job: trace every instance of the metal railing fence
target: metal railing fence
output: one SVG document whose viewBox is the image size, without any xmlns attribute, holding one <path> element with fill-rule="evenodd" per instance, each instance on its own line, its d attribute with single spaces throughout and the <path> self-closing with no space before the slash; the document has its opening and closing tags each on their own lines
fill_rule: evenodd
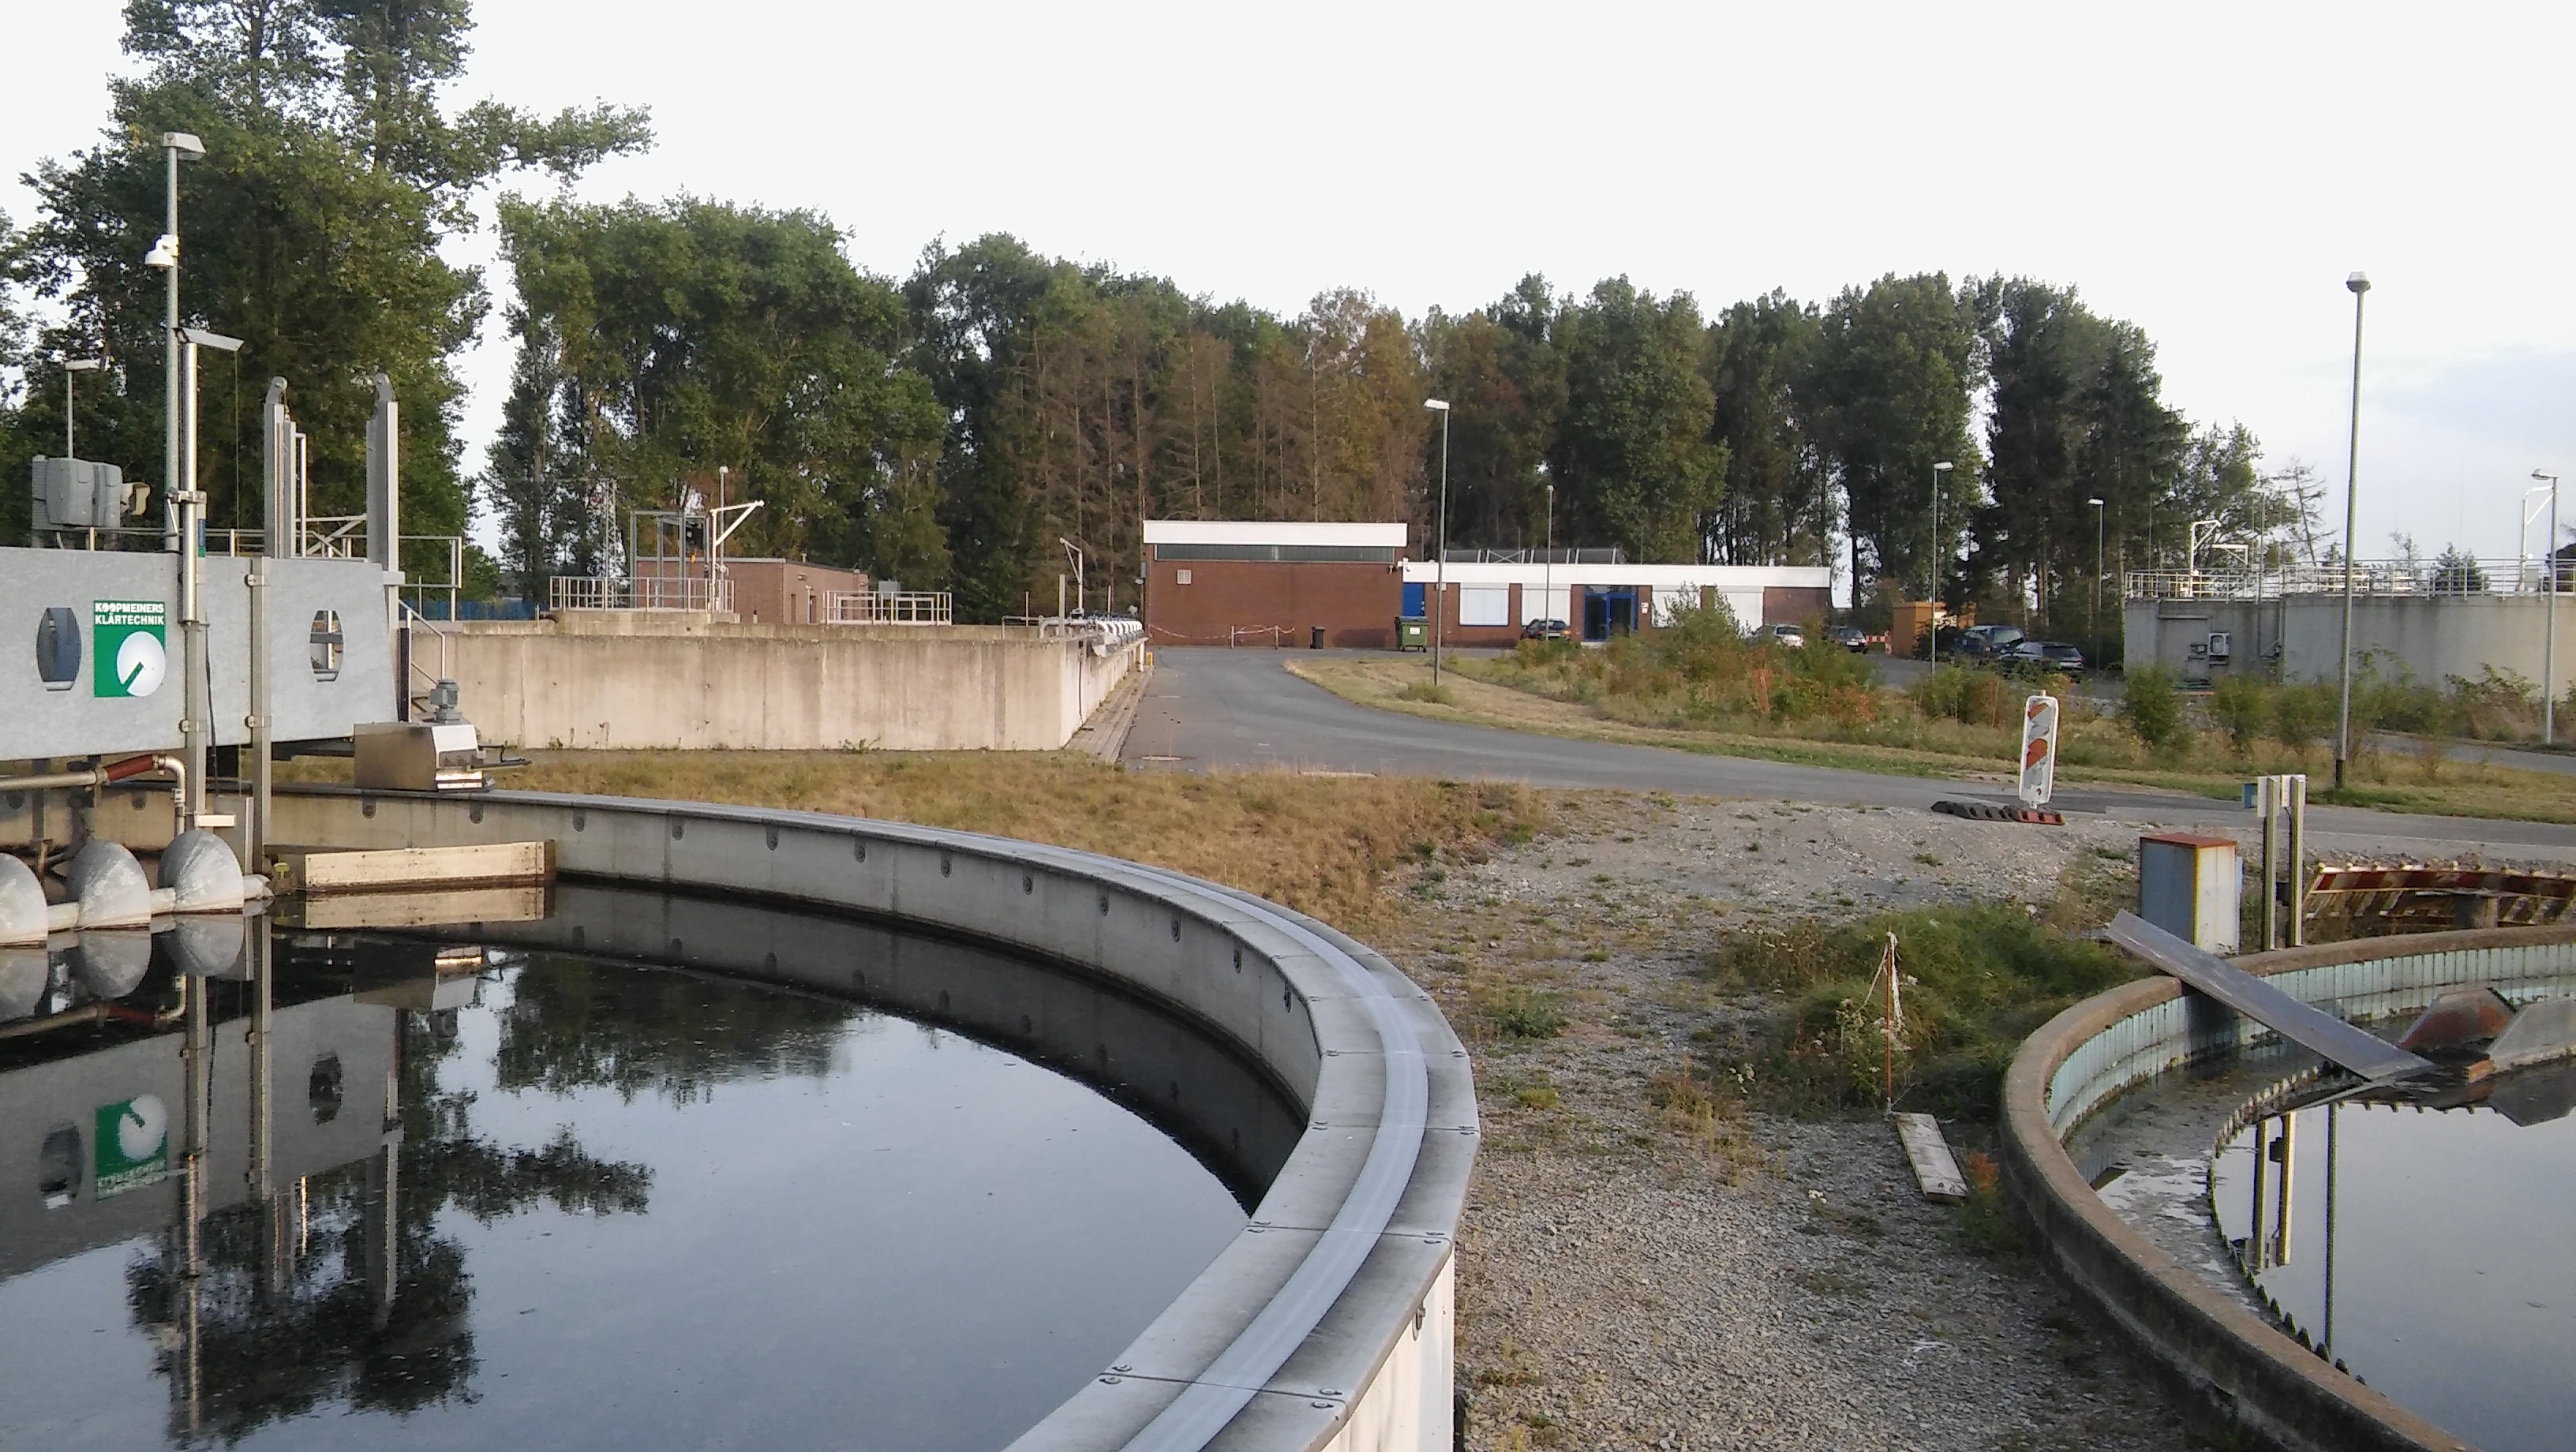
<svg viewBox="0 0 2576 1452">
<path fill-rule="evenodd" d="M 2355 561 L 2352 586 L 2356 594 L 2378 596 L 2455 597 L 2541 595 L 2550 591 L 2550 564 L 2540 559 L 2478 559 L 2458 556 L 2450 559 L 2387 559 Z M 2121 577 L 2123 598 L 2133 600 L 2164 599 L 2263 600 L 2298 595 L 2341 594 L 2345 571 L 2340 563 L 2223 571 L 2129 571 Z M 2576 594 L 2576 559 L 2558 564 L 2558 590 Z"/>
</svg>

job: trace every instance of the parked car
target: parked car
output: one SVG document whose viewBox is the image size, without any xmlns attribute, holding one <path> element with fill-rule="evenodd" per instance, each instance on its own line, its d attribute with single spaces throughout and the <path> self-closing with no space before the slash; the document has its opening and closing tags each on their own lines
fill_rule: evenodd
<svg viewBox="0 0 2576 1452">
<path fill-rule="evenodd" d="M 2001 624 L 1971 626 L 1962 632 L 1962 637 L 1978 639 L 1993 653 L 2005 652 L 2025 639 L 2025 632 L 2018 627 Z"/>
<path fill-rule="evenodd" d="M 2079 648 L 2070 643 L 2024 639 L 2014 645 L 2004 657 L 2005 667 L 2016 672 L 2032 674 L 2053 673 L 2079 679 L 2086 671 L 2086 662 Z"/>
<path fill-rule="evenodd" d="M 1806 644 L 1803 627 L 1795 624 L 1775 623 L 1764 627 L 1757 635 L 1757 639 L 1766 640 L 1771 644 L 1793 648 L 1803 648 Z"/>
<path fill-rule="evenodd" d="M 1948 644 L 1947 653 L 1951 659 L 1961 664 L 1982 665 L 1993 665 L 2002 652 L 1990 644 L 1984 636 L 1973 634 L 1964 634 Z"/>
<path fill-rule="evenodd" d="M 1525 639 L 1538 640 L 1556 640 L 1570 638 L 1570 629 L 1566 620 L 1552 619 L 1533 619 L 1524 625 L 1521 636 Z"/>
<path fill-rule="evenodd" d="M 1867 651 L 1870 643 L 1868 633 L 1860 627 L 1847 625 L 1833 628 L 1829 634 L 1835 644 L 1853 653 L 1863 653 Z"/>
</svg>

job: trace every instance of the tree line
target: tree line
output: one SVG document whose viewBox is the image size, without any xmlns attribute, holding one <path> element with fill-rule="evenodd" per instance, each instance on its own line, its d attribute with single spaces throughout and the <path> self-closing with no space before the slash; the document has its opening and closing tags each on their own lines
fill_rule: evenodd
<svg viewBox="0 0 2576 1452">
<path fill-rule="evenodd" d="M 253 0 L 148 0 L 130 7 L 127 49 L 152 61 L 146 79 L 116 88 L 112 130 L 97 148 L 37 172 L 40 215 L 8 247 L 0 339 L 21 386 L 0 415 L 0 466 L 16 470 L 60 433 L 60 354 L 131 360 L 83 398 L 84 452 L 151 473 L 159 456 L 158 281 L 138 261 L 160 226 L 159 130 L 199 130 L 210 156 L 183 174 L 190 312 L 245 338 L 243 400 L 213 378 L 204 446 L 218 524 L 256 500 L 255 409 L 264 378 L 278 372 L 314 438 L 326 504 L 359 498 L 367 378 L 385 370 L 407 401 L 406 490 L 417 529 L 455 532 L 478 509 L 498 532 L 490 587 L 543 597 L 544 576 L 600 569 L 620 512 L 714 492 L 765 502 L 732 548 L 850 565 L 956 595 L 961 616 L 991 620 L 1051 601 L 1066 539 L 1084 548 L 1113 608 L 1133 605 L 1145 517 L 1408 520 L 1429 537 L 1444 456 L 1432 396 L 1449 400 L 1446 464 L 1452 546 L 1618 546 L 1636 561 L 1831 564 L 1856 583 L 1865 610 L 1922 593 L 1941 559 L 1940 592 L 1952 602 L 2034 602 L 2042 621 L 2085 621 L 2098 553 L 2105 571 L 2181 562 L 2188 521 L 2218 519 L 2227 539 L 2316 556 L 2315 489 L 2301 468 L 2265 469 L 2258 440 L 2240 425 L 2194 425 L 2163 401 L 2153 344 L 2137 326 L 2095 314 L 2072 288 L 2022 278 L 1892 274 L 1811 303 L 1775 291 L 1705 316 L 1689 293 L 1658 295 L 1619 277 L 1570 293 L 1533 274 L 1487 306 L 1408 318 L 1356 287 L 1322 292 L 1294 317 L 1186 291 L 1170 279 L 1044 257 L 1006 234 L 931 245 L 899 280 L 854 266 L 827 217 L 692 197 L 605 205 L 506 196 L 498 209 L 516 359 L 499 437 L 470 469 L 455 438 L 455 358 L 489 305 L 483 279 L 438 257 L 476 193 L 516 169 L 566 176 L 648 139 L 642 112 L 604 106 L 542 118 L 488 100 L 449 118 L 440 96 L 461 68 L 470 21 L 463 0 L 282 10 Z M 48 327 L 24 321 L 29 297 L 54 305 Z"/>
</svg>

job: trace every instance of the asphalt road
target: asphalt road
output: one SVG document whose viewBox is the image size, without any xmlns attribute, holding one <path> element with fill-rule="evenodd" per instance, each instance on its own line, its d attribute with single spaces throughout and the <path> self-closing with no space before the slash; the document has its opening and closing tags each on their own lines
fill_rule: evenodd
<svg viewBox="0 0 2576 1452">
<path fill-rule="evenodd" d="M 1286 672 L 1287 651 L 1172 648 L 1155 651 L 1156 669 L 1122 753 L 1125 763 L 1148 769 L 1207 770 L 1277 769 L 1519 781 L 1536 786 L 1664 791 L 1678 794 L 1869 805 L 1920 810 L 1943 798 L 2009 801 L 2010 792 L 1997 784 L 1935 780 L 1569 739 L 1440 721 L 1357 706 Z M 2367 851 L 2379 844 L 2444 843 L 2513 855 L 2576 853 L 2576 826 L 2392 814 L 2314 805 L 2309 820 L 2310 835 Z M 2248 821 L 2242 809 L 2205 798 L 2147 791 L 2071 790 L 2058 793 L 2053 808 L 2171 827 L 2199 826 L 2234 832 Z"/>
</svg>

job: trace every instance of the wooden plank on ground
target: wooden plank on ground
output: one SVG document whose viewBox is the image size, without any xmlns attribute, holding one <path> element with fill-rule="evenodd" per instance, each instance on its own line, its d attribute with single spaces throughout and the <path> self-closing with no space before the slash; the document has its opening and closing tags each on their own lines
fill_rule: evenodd
<svg viewBox="0 0 2576 1452">
<path fill-rule="evenodd" d="M 280 846 L 272 849 L 273 883 L 279 891 L 318 894 L 341 892 L 379 892 L 409 888 L 550 882 L 554 874 L 554 842 L 536 841 L 380 850 L 341 850 L 302 846 Z"/>
<path fill-rule="evenodd" d="M 2373 1083 L 2428 1073 L 2434 1065 L 2314 1006 L 2299 1001 L 2175 935 L 2124 911 L 2111 922 L 2106 934 L 2115 943 L 2202 994 L 2273 1029 L 2286 1038 Z"/>
<path fill-rule="evenodd" d="M 1894 1115 L 1896 1131 L 1924 1197 L 1935 1202 L 1954 1203 L 1967 1197 L 1967 1185 L 1934 1115 L 1908 1112 Z"/>
</svg>

